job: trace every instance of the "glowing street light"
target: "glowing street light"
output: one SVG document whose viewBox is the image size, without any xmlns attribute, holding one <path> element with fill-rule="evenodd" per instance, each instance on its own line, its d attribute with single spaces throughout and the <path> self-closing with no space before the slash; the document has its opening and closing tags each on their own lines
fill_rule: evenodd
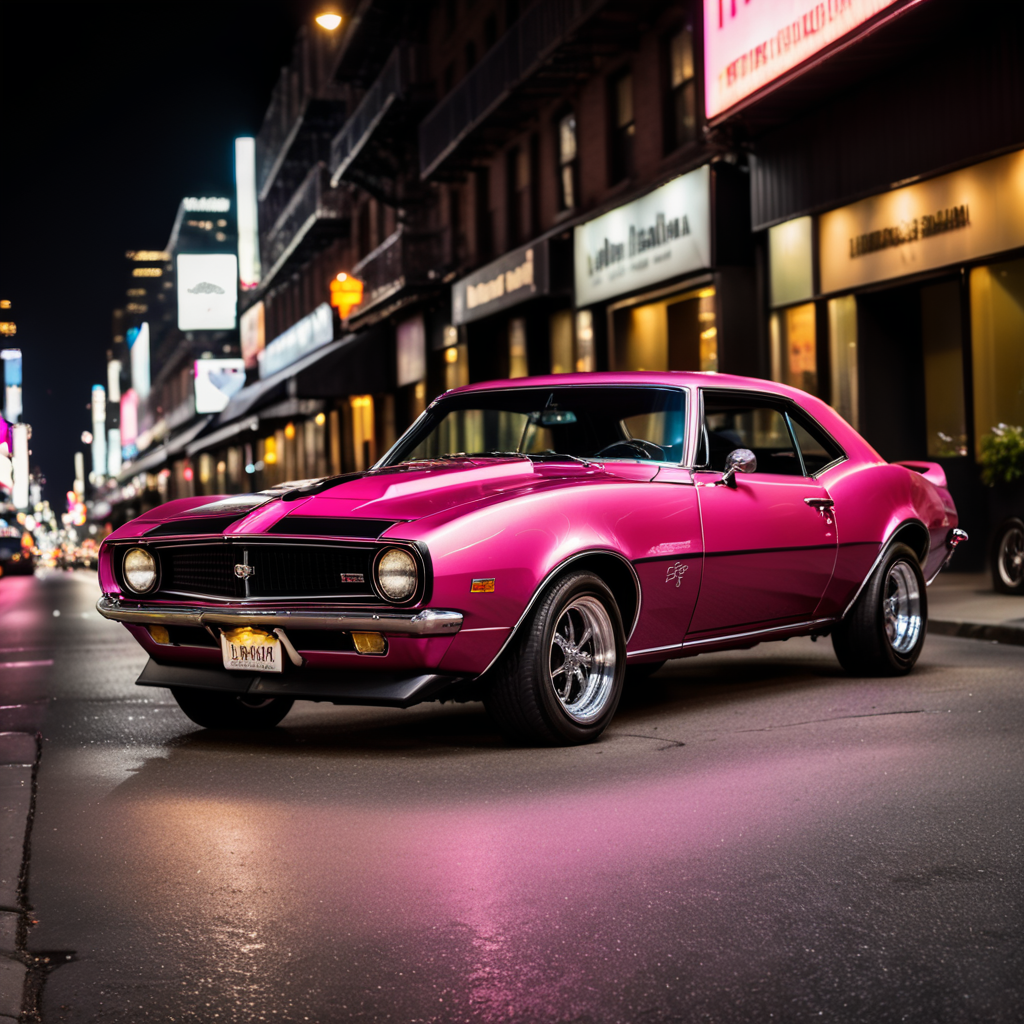
<svg viewBox="0 0 1024 1024">
<path fill-rule="evenodd" d="M 340 25 L 343 19 L 339 14 L 331 12 L 323 12 L 315 18 L 315 22 L 323 28 L 329 31 L 335 31 Z"/>
</svg>

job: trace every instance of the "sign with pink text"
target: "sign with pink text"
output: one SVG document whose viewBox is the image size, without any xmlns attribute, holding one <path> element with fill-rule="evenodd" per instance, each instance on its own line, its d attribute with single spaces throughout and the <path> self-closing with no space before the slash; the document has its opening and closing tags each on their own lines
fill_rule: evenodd
<svg viewBox="0 0 1024 1024">
<path fill-rule="evenodd" d="M 704 43 L 705 111 L 708 118 L 715 118 L 779 78 L 825 48 L 858 28 L 898 0 L 704 0 Z"/>
</svg>

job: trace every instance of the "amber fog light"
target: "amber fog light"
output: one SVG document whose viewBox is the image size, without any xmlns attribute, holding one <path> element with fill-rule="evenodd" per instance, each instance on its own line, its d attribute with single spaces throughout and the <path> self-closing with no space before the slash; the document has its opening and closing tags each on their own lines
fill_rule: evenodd
<svg viewBox="0 0 1024 1024">
<path fill-rule="evenodd" d="M 157 567 L 155 559 L 151 553 L 145 549 L 136 547 L 129 550 L 125 555 L 122 564 L 122 571 L 124 580 L 129 589 L 138 594 L 143 594 L 150 591 L 155 587 L 157 580 Z"/>
<path fill-rule="evenodd" d="M 351 634 L 355 650 L 361 654 L 386 654 L 387 645 L 383 635 L 375 632 L 355 632 Z"/>
<path fill-rule="evenodd" d="M 169 632 L 166 627 L 154 625 L 147 627 L 149 633 L 154 642 L 165 645 L 170 643 L 170 637 Z"/>
<path fill-rule="evenodd" d="M 379 559 L 376 566 L 376 581 L 381 594 L 392 602 L 403 602 L 411 598 L 415 592 L 418 584 L 418 570 L 416 560 L 408 551 L 398 548 L 390 548 Z"/>
</svg>

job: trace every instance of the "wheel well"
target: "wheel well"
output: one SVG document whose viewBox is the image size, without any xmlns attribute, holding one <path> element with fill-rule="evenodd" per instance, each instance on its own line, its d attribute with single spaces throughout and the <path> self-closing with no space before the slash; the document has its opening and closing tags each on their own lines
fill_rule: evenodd
<svg viewBox="0 0 1024 1024">
<path fill-rule="evenodd" d="M 920 564 L 923 568 L 930 552 L 931 540 L 928 530 L 921 523 L 909 522 L 900 527 L 892 537 L 891 543 L 900 542 L 907 544 L 917 555 Z"/>
<path fill-rule="evenodd" d="M 568 568 L 575 570 L 585 569 L 600 577 L 610 588 L 619 608 L 626 637 L 630 635 L 638 608 L 638 585 L 632 570 L 624 560 L 612 555 L 596 553 L 573 560 Z"/>
</svg>

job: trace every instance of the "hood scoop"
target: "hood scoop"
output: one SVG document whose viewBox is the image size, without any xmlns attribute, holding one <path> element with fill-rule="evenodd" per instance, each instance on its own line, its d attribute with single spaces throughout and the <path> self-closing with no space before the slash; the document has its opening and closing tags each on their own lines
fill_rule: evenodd
<svg viewBox="0 0 1024 1024">
<path fill-rule="evenodd" d="M 312 516 L 288 515 L 279 520 L 267 530 L 268 533 L 298 536 L 332 537 L 362 539 L 376 539 L 389 528 L 404 520 L 367 519 L 363 518 L 342 518 L 326 516 Z"/>
<path fill-rule="evenodd" d="M 219 534 L 240 519 L 242 512 L 227 516 L 194 518 L 173 520 L 150 529 L 145 534 L 146 538 L 158 536 L 175 536 L 209 534 Z"/>
</svg>

